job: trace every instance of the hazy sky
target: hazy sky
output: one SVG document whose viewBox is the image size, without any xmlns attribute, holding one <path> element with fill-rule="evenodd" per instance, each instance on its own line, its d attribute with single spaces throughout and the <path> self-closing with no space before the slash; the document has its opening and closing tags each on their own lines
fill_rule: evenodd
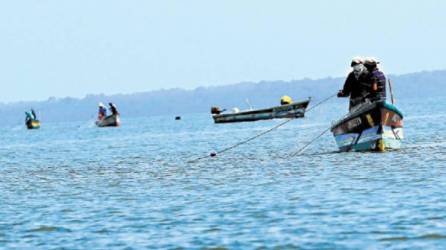
<svg viewBox="0 0 446 250">
<path fill-rule="evenodd" d="M 0 102 L 46 99 L 50 96 L 62 97 L 67 96 L 81 97 L 89 93 L 127 93 L 174 87 L 191 88 L 199 86 L 219 85 L 245 81 L 301 79 L 305 77 L 316 78 L 345 75 L 351 57 L 357 55 L 374 55 L 382 61 L 386 72 L 399 73 L 446 68 L 446 1 L 413 0 L 335 1 L 329 0 L 287 1 L 233 0 L 211 1 L 127 0 L 123 1 L 101 0 L 55 0 L 51 1 L 39 0 L 28 1 L 14 0 L 0 2 Z"/>
</svg>

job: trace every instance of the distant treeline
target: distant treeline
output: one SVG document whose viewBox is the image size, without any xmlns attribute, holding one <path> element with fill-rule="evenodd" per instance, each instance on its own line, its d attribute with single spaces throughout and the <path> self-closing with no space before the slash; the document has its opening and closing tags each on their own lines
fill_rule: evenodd
<svg viewBox="0 0 446 250">
<path fill-rule="evenodd" d="M 200 87 L 193 90 L 173 89 L 154 91 L 133 94 L 108 96 L 102 95 L 88 95 L 83 99 L 67 98 L 50 98 L 46 101 L 34 102 L 20 102 L 8 104 L 0 104 L 0 114 L 3 124 L 16 124 L 24 121 L 24 111 L 34 108 L 44 121 L 78 121 L 92 119 L 96 116 L 97 102 L 112 102 L 116 103 L 123 117 L 134 117 L 158 115 L 181 115 L 189 113 L 196 113 L 209 112 L 211 106 L 218 106 L 222 108 L 239 107 L 243 109 L 248 107 L 247 100 L 256 108 L 266 107 L 279 104 L 280 96 L 289 95 L 295 100 L 301 100 L 311 96 L 316 101 L 335 93 L 343 86 L 344 78 L 326 78 L 315 80 L 308 79 L 288 81 L 264 81 L 256 83 L 247 82 L 224 86 L 212 87 Z M 399 99 L 417 97 L 446 96 L 446 70 L 442 71 L 422 72 L 388 77 L 394 81 L 394 91 Z"/>
</svg>

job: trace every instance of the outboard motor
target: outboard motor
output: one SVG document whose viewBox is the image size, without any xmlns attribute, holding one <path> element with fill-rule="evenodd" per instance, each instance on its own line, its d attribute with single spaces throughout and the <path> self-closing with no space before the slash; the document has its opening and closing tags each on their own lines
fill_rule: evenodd
<svg viewBox="0 0 446 250">
<path fill-rule="evenodd" d="M 221 109 L 218 107 L 211 107 L 211 114 L 217 115 L 222 113 Z"/>
</svg>

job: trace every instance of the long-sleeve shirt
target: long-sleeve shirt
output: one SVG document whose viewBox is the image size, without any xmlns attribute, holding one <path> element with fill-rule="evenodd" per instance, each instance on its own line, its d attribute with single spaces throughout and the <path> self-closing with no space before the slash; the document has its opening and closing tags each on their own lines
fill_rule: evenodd
<svg viewBox="0 0 446 250">
<path fill-rule="evenodd" d="M 357 79 L 353 71 L 347 77 L 347 78 L 344 84 L 342 92 L 343 93 L 345 97 L 350 96 L 351 99 L 353 99 L 357 98 L 361 96 L 362 90 L 360 80 L 361 82 L 361 76 L 358 78 Z"/>
<path fill-rule="evenodd" d="M 386 98 L 386 78 L 383 72 L 382 72 L 378 69 L 374 69 L 369 75 L 369 81 L 371 88 L 370 93 L 368 97 L 373 100 L 385 100 Z M 375 86 L 377 87 L 375 89 L 374 85 Z"/>
</svg>

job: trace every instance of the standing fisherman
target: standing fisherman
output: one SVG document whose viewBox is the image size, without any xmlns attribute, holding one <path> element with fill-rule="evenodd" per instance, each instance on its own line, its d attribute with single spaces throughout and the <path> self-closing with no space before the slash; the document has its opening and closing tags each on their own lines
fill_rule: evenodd
<svg viewBox="0 0 446 250">
<path fill-rule="evenodd" d="M 98 105 L 99 107 L 98 116 L 98 120 L 103 120 L 106 116 L 107 110 L 103 103 L 101 101 Z"/>
<path fill-rule="evenodd" d="M 118 113 L 117 108 L 115 104 L 110 102 L 109 104 L 110 110 L 113 116 L 114 115 L 119 115 L 119 111 Z"/>
<path fill-rule="evenodd" d="M 37 120 L 37 116 L 34 110 L 32 109 L 31 108 L 31 113 L 33 117 L 34 120 Z"/>
<path fill-rule="evenodd" d="M 386 78 L 383 72 L 379 70 L 378 65 L 380 62 L 373 58 L 368 58 L 364 61 L 364 65 L 368 72 L 366 79 L 367 79 L 367 83 L 368 87 L 367 92 L 365 96 L 368 99 L 373 102 L 376 101 L 386 101 Z"/>
<path fill-rule="evenodd" d="M 31 112 L 25 112 L 26 117 L 25 122 L 28 123 L 32 121 L 33 120 L 33 116 Z"/>
<path fill-rule="evenodd" d="M 337 97 L 350 97 L 349 110 L 363 102 L 363 91 L 364 87 L 362 83 L 365 81 L 365 76 L 367 75 L 367 71 L 363 64 L 363 60 L 358 57 L 352 58 L 351 64 L 352 70 L 349 74 L 344 84 L 343 89 L 338 92 Z"/>
</svg>

